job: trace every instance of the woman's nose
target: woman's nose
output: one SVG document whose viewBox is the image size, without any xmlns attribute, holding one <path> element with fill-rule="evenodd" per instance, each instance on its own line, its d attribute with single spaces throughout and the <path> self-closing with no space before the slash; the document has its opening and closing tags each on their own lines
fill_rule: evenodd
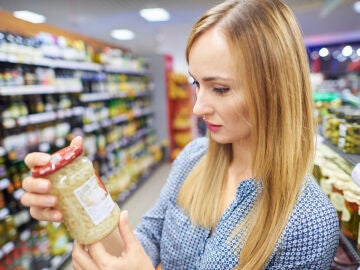
<svg viewBox="0 0 360 270">
<path fill-rule="evenodd" d="M 206 95 L 203 93 L 199 93 L 202 91 L 199 91 L 196 96 L 195 99 L 195 103 L 193 108 L 193 112 L 196 116 L 201 117 L 206 114 L 209 114 L 211 111 L 211 107 L 208 105 L 210 105 L 207 101 Z"/>
</svg>

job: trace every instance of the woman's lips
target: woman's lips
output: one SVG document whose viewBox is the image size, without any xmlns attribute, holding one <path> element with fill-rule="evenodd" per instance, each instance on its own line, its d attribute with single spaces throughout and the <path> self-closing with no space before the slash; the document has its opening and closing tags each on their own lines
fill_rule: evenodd
<svg viewBox="0 0 360 270">
<path fill-rule="evenodd" d="M 209 122 L 206 122 L 207 128 L 212 132 L 216 132 L 220 130 L 221 126 L 222 125 L 216 125 Z"/>
</svg>

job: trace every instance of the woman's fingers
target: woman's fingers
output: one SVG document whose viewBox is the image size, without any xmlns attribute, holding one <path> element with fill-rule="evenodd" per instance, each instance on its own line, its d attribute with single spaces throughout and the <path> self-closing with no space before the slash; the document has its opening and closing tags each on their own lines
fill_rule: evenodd
<svg viewBox="0 0 360 270">
<path fill-rule="evenodd" d="M 100 269 L 106 269 L 111 267 L 115 263 L 117 263 L 117 258 L 109 254 L 105 249 L 103 245 L 99 242 L 89 246 L 89 253 L 93 259 L 94 261 Z"/>
<path fill-rule="evenodd" d="M 38 152 L 34 152 L 27 155 L 26 156 L 24 160 L 25 163 L 29 169 L 31 169 L 36 166 L 46 165 L 50 160 L 51 155 L 44 153 Z"/>
<path fill-rule="evenodd" d="M 36 178 L 30 177 L 26 177 L 23 179 L 22 186 L 22 187 L 25 191 L 30 192 L 41 194 L 45 194 L 49 193 L 51 187 L 51 183 L 49 180 L 40 178 L 34 179 Z"/>
<path fill-rule="evenodd" d="M 55 196 L 47 194 L 42 195 L 33 193 L 26 192 L 21 196 L 20 201 L 24 206 L 31 207 L 35 207 L 50 208 L 55 207 L 57 203 L 57 199 Z"/>
<path fill-rule="evenodd" d="M 25 163 L 29 169 L 31 169 L 37 166 L 40 166 L 45 165 L 50 161 L 51 155 L 46 153 L 38 152 L 34 152 L 27 155 L 26 156 L 24 160 Z M 71 146 L 76 145 L 80 147 L 82 147 L 83 140 L 82 137 L 78 136 L 71 141 Z"/>
<path fill-rule="evenodd" d="M 52 208 L 48 208 L 38 207 L 32 206 L 34 207 L 30 207 L 30 215 L 34 218 L 38 220 L 50 221 L 55 222 L 61 222 L 62 218 L 62 213 Z"/>
<path fill-rule="evenodd" d="M 125 248 L 126 251 L 133 248 L 134 246 L 137 247 L 138 243 L 138 242 L 129 223 L 128 222 L 128 212 L 127 210 L 123 210 L 120 215 L 119 230 L 120 233 L 124 242 Z"/>
<path fill-rule="evenodd" d="M 75 241 L 74 242 L 72 254 L 73 265 L 77 267 L 77 268 L 74 269 L 98 270 L 101 269 L 97 267 L 93 260 L 88 252 L 84 250 L 84 247 Z"/>
<path fill-rule="evenodd" d="M 75 146 L 75 145 L 81 148 L 82 148 L 83 140 L 81 136 L 77 136 L 71 141 L 70 146 Z"/>
</svg>

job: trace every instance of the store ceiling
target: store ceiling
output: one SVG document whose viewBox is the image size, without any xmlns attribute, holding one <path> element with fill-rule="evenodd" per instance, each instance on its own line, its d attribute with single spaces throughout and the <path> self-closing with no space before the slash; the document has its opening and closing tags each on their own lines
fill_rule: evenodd
<svg viewBox="0 0 360 270">
<path fill-rule="evenodd" d="M 0 8 L 9 11 L 21 10 L 26 9 L 45 15 L 47 19 L 46 23 L 95 38 L 118 46 L 127 47 L 139 55 L 157 52 L 172 54 L 179 51 L 183 52 L 186 40 L 191 26 L 200 15 L 208 8 L 219 2 L 215 0 L 98 0 L 65 0 L 61 1 L 53 0 L 0 0 Z M 311 38 L 316 35 L 323 34 L 331 34 L 329 38 L 335 37 L 344 38 L 354 38 L 360 41 L 360 14 L 356 14 L 352 9 L 352 5 L 356 0 L 285 0 L 293 9 L 303 29 L 305 36 Z M 167 22 L 147 23 L 137 12 L 144 7 L 164 7 L 171 13 L 171 20 Z M 127 28 L 137 33 L 134 41 L 117 41 L 111 38 L 109 34 L 113 28 Z M 319 42 L 318 38 L 312 41 Z"/>
</svg>

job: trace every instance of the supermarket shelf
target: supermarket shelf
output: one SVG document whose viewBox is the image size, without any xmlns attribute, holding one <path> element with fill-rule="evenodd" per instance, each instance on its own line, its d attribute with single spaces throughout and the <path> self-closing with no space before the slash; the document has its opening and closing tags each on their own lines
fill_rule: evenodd
<svg viewBox="0 0 360 270">
<path fill-rule="evenodd" d="M 360 256 L 358 251 L 357 250 L 356 242 L 355 241 L 353 242 L 348 239 L 344 234 L 340 232 L 340 242 L 345 248 L 348 253 L 352 258 L 355 261 L 360 265 Z"/>
<path fill-rule="evenodd" d="M 146 96 L 149 92 L 149 90 L 145 91 L 135 92 L 134 94 L 130 95 L 131 94 L 125 92 L 111 93 L 107 92 L 91 93 L 87 93 L 81 94 L 80 99 L 81 102 L 87 103 L 101 101 L 115 99 L 133 97 L 139 97 Z"/>
<path fill-rule="evenodd" d="M 353 165 L 355 165 L 358 163 L 360 163 L 360 155 L 354 154 L 349 154 L 345 153 L 337 148 L 337 147 L 333 145 L 330 141 L 325 138 L 322 138 L 322 143 L 323 143 L 333 150 L 333 151 L 337 153 L 342 157 Z"/>
<path fill-rule="evenodd" d="M 61 269 L 61 268 L 71 257 L 71 253 L 73 244 L 71 243 L 69 243 L 68 246 L 67 251 L 65 254 L 53 257 L 51 260 L 51 268 L 50 266 L 49 270 L 56 270 Z"/>
<path fill-rule="evenodd" d="M 144 108 L 142 109 L 134 109 L 132 112 L 116 116 L 110 119 L 106 119 L 98 122 L 95 122 L 84 125 L 83 129 L 85 133 L 90 133 L 95 131 L 101 128 L 106 128 L 112 125 L 116 125 L 120 123 L 132 120 L 134 118 L 136 118 L 149 115 L 153 113 L 152 109 L 150 108 Z"/>
<path fill-rule="evenodd" d="M 117 202 L 120 207 L 134 194 L 137 189 L 147 181 L 154 172 L 162 163 L 161 160 L 160 162 L 152 166 L 141 175 L 136 183 L 132 184 L 127 190 L 120 194 L 120 195 L 118 198 Z"/>
<path fill-rule="evenodd" d="M 0 95 L 4 96 L 25 95 L 46 94 L 68 93 L 78 93 L 82 90 L 80 85 L 76 85 L 76 86 L 64 89 L 63 87 L 57 87 L 54 85 L 21 85 L 19 86 L 4 86 L 0 87 Z"/>
<path fill-rule="evenodd" d="M 105 65 L 103 69 L 105 72 L 110 73 L 118 73 L 131 75 L 144 76 L 148 74 L 148 72 L 147 71 L 139 70 L 124 69 L 123 67 L 119 66 L 109 65 Z"/>
<path fill-rule="evenodd" d="M 340 231 L 340 245 L 345 249 L 346 253 L 350 256 L 352 260 L 358 264 L 357 267 L 359 267 L 360 265 L 360 256 L 359 251 L 358 251 L 356 242 L 349 239 Z M 338 154 L 347 161 L 353 165 L 355 165 L 360 162 L 360 155 L 352 154 L 347 154 L 340 150 L 328 140 L 325 138 L 319 135 L 319 141 L 327 146 L 336 153 Z"/>
<path fill-rule="evenodd" d="M 84 108 L 80 106 L 76 106 L 78 107 L 74 107 L 66 109 L 60 109 L 57 111 L 50 111 L 41 113 L 31 114 L 24 116 L 19 117 L 11 123 L 13 125 L 9 125 L 2 128 L 6 129 L 10 129 L 20 127 L 25 127 L 29 125 L 31 125 L 49 122 L 66 118 L 69 118 L 82 115 L 84 111 Z"/>
<path fill-rule="evenodd" d="M 76 70 L 80 69 L 81 70 L 96 71 L 100 71 L 103 67 L 99 64 L 88 62 L 81 62 L 65 60 L 55 59 L 41 58 L 37 58 L 33 59 L 29 57 L 28 58 L 20 57 L 15 55 L 11 55 L 2 53 L 0 56 L 0 62 L 6 62 L 18 64 L 32 65 L 41 66 L 45 66 L 53 68 L 58 68 Z"/>
</svg>

